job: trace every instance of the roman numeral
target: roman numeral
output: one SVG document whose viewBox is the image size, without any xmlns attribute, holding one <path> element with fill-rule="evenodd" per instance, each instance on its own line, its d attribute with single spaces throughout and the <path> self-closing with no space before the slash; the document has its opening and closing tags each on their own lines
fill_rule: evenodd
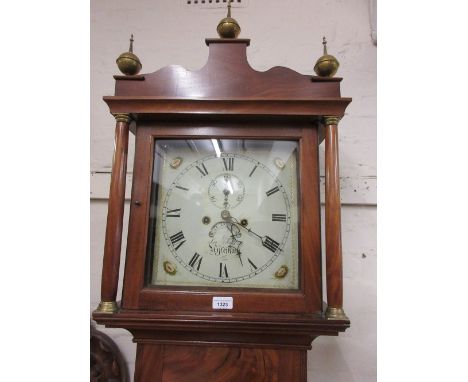
<svg viewBox="0 0 468 382">
<path fill-rule="evenodd" d="M 201 168 L 198 166 L 196 166 L 196 167 L 202 175 L 203 176 L 209 175 L 208 174 L 208 170 L 206 168 L 204 163 L 201 163 Z"/>
<path fill-rule="evenodd" d="M 284 214 L 272 214 L 272 221 L 283 222 L 287 221 L 286 220 L 286 215 Z"/>
<path fill-rule="evenodd" d="M 176 185 L 178 186 L 174 186 L 177 188 L 185 191 L 189 191 L 189 189 L 181 186 Z"/>
<path fill-rule="evenodd" d="M 248 257 L 248 261 L 251 267 L 251 270 L 256 270 L 257 268 L 257 267 Z"/>
<path fill-rule="evenodd" d="M 222 278 L 226 278 L 230 277 L 228 275 L 227 266 L 225 264 L 221 263 L 219 265 L 219 277 Z"/>
<path fill-rule="evenodd" d="M 233 171 L 234 169 L 234 158 L 230 157 L 228 158 L 222 158 L 224 163 L 224 167 L 226 171 Z"/>
<path fill-rule="evenodd" d="M 201 264 L 203 257 L 202 257 L 197 253 L 195 253 L 189 262 L 189 265 L 193 268 L 195 268 L 195 264 L 197 264 L 197 271 L 201 270 L 200 269 Z"/>
<path fill-rule="evenodd" d="M 179 208 L 180 209 L 167 210 L 166 215 L 166 217 L 180 217 L 180 213 L 181 209 Z"/>
<path fill-rule="evenodd" d="M 255 166 L 254 167 L 250 173 L 249 176 L 250 178 L 252 175 L 255 171 L 257 167 L 257 165 Z"/>
<path fill-rule="evenodd" d="M 175 249 L 176 250 L 185 243 L 184 236 L 182 231 L 179 232 L 171 236 L 170 237 L 171 243 L 174 245 L 178 243 L 179 243 Z"/>
<path fill-rule="evenodd" d="M 279 246 L 279 243 L 272 239 L 268 236 L 266 236 L 264 240 L 263 238 L 262 241 L 263 246 L 273 252 L 276 252 Z"/>
<path fill-rule="evenodd" d="M 275 193 L 279 191 L 279 187 L 277 186 L 276 186 L 265 193 L 267 194 L 265 195 L 270 196 Z"/>
</svg>

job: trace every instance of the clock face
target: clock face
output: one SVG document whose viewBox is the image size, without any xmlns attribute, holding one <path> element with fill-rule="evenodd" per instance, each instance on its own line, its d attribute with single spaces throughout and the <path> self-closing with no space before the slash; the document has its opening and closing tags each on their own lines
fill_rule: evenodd
<svg viewBox="0 0 468 382">
<path fill-rule="evenodd" d="M 150 284 L 214 287 L 279 288 L 298 289 L 298 262 L 297 143 L 292 141 L 226 140 L 205 140 L 160 140 L 156 142 L 152 194 L 149 255 L 151 271 Z"/>
</svg>

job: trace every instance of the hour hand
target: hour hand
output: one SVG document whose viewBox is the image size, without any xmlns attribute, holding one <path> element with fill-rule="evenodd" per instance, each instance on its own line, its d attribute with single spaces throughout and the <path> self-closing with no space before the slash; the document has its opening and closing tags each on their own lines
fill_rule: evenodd
<svg viewBox="0 0 468 382">
<path fill-rule="evenodd" d="M 236 226 L 233 224 L 231 224 L 229 228 L 230 234 L 231 232 L 231 237 L 232 241 L 231 246 L 236 250 L 236 254 L 239 258 L 242 267 L 243 265 L 240 248 L 238 248 L 241 243 L 237 240 L 237 234 L 241 235 L 240 234 L 240 232 L 233 232 L 233 228 Z M 237 226 L 236 229 L 238 230 Z"/>
</svg>

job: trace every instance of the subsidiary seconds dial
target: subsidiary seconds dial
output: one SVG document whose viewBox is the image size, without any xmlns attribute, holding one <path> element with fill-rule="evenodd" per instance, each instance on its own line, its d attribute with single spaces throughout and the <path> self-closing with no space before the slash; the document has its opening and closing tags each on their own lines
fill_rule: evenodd
<svg viewBox="0 0 468 382">
<path fill-rule="evenodd" d="M 282 252 L 290 232 L 291 220 L 290 202 L 285 188 L 278 177 L 278 172 L 255 158 L 242 154 L 222 154 L 221 156 L 211 155 L 198 160 L 181 169 L 169 187 L 164 200 L 162 222 L 162 231 L 169 251 L 177 263 L 192 274 L 214 283 L 234 283 L 249 279 L 269 270 L 273 277 L 276 268 L 270 267 Z"/>
<path fill-rule="evenodd" d="M 243 201 L 245 194 L 245 187 L 242 181 L 235 175 L 228 173 L 223 173 L 215 178 L 211 181 L 208 189 L 208 193 L 210 201 L 219 208 L 227 210 L 234 208 Z M 235 158 L 227 158 L 232 160 Z"/>
</svg>

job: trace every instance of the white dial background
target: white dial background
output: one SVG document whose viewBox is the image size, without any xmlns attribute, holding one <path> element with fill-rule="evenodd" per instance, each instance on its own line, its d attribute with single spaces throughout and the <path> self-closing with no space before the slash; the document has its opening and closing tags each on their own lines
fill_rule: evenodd
<svg viewBox="0 0 468 382">
<path fill-rule="evenodd" d="M 152 284 L 159 285 L 189 285 L 196 286 L 281 288 L 298 289 L 298 265 L 297 142 L 279 141 L 199 140 L 183 146 L 180 141 L 159 141 L 156 148 L 157 157 L 155 164 L 162 163 L 155 173 L 158 182 Z M 181 158 L 181 165 L 171 166 L 176 158 Z M 175 273 L 166 271 L 169 262 L 169 270 L 175 269 Z M 278 277 L 286 270 L 285 277 Z M 229 146 L 221 152 L 220 147 Z"/>
</svg>

